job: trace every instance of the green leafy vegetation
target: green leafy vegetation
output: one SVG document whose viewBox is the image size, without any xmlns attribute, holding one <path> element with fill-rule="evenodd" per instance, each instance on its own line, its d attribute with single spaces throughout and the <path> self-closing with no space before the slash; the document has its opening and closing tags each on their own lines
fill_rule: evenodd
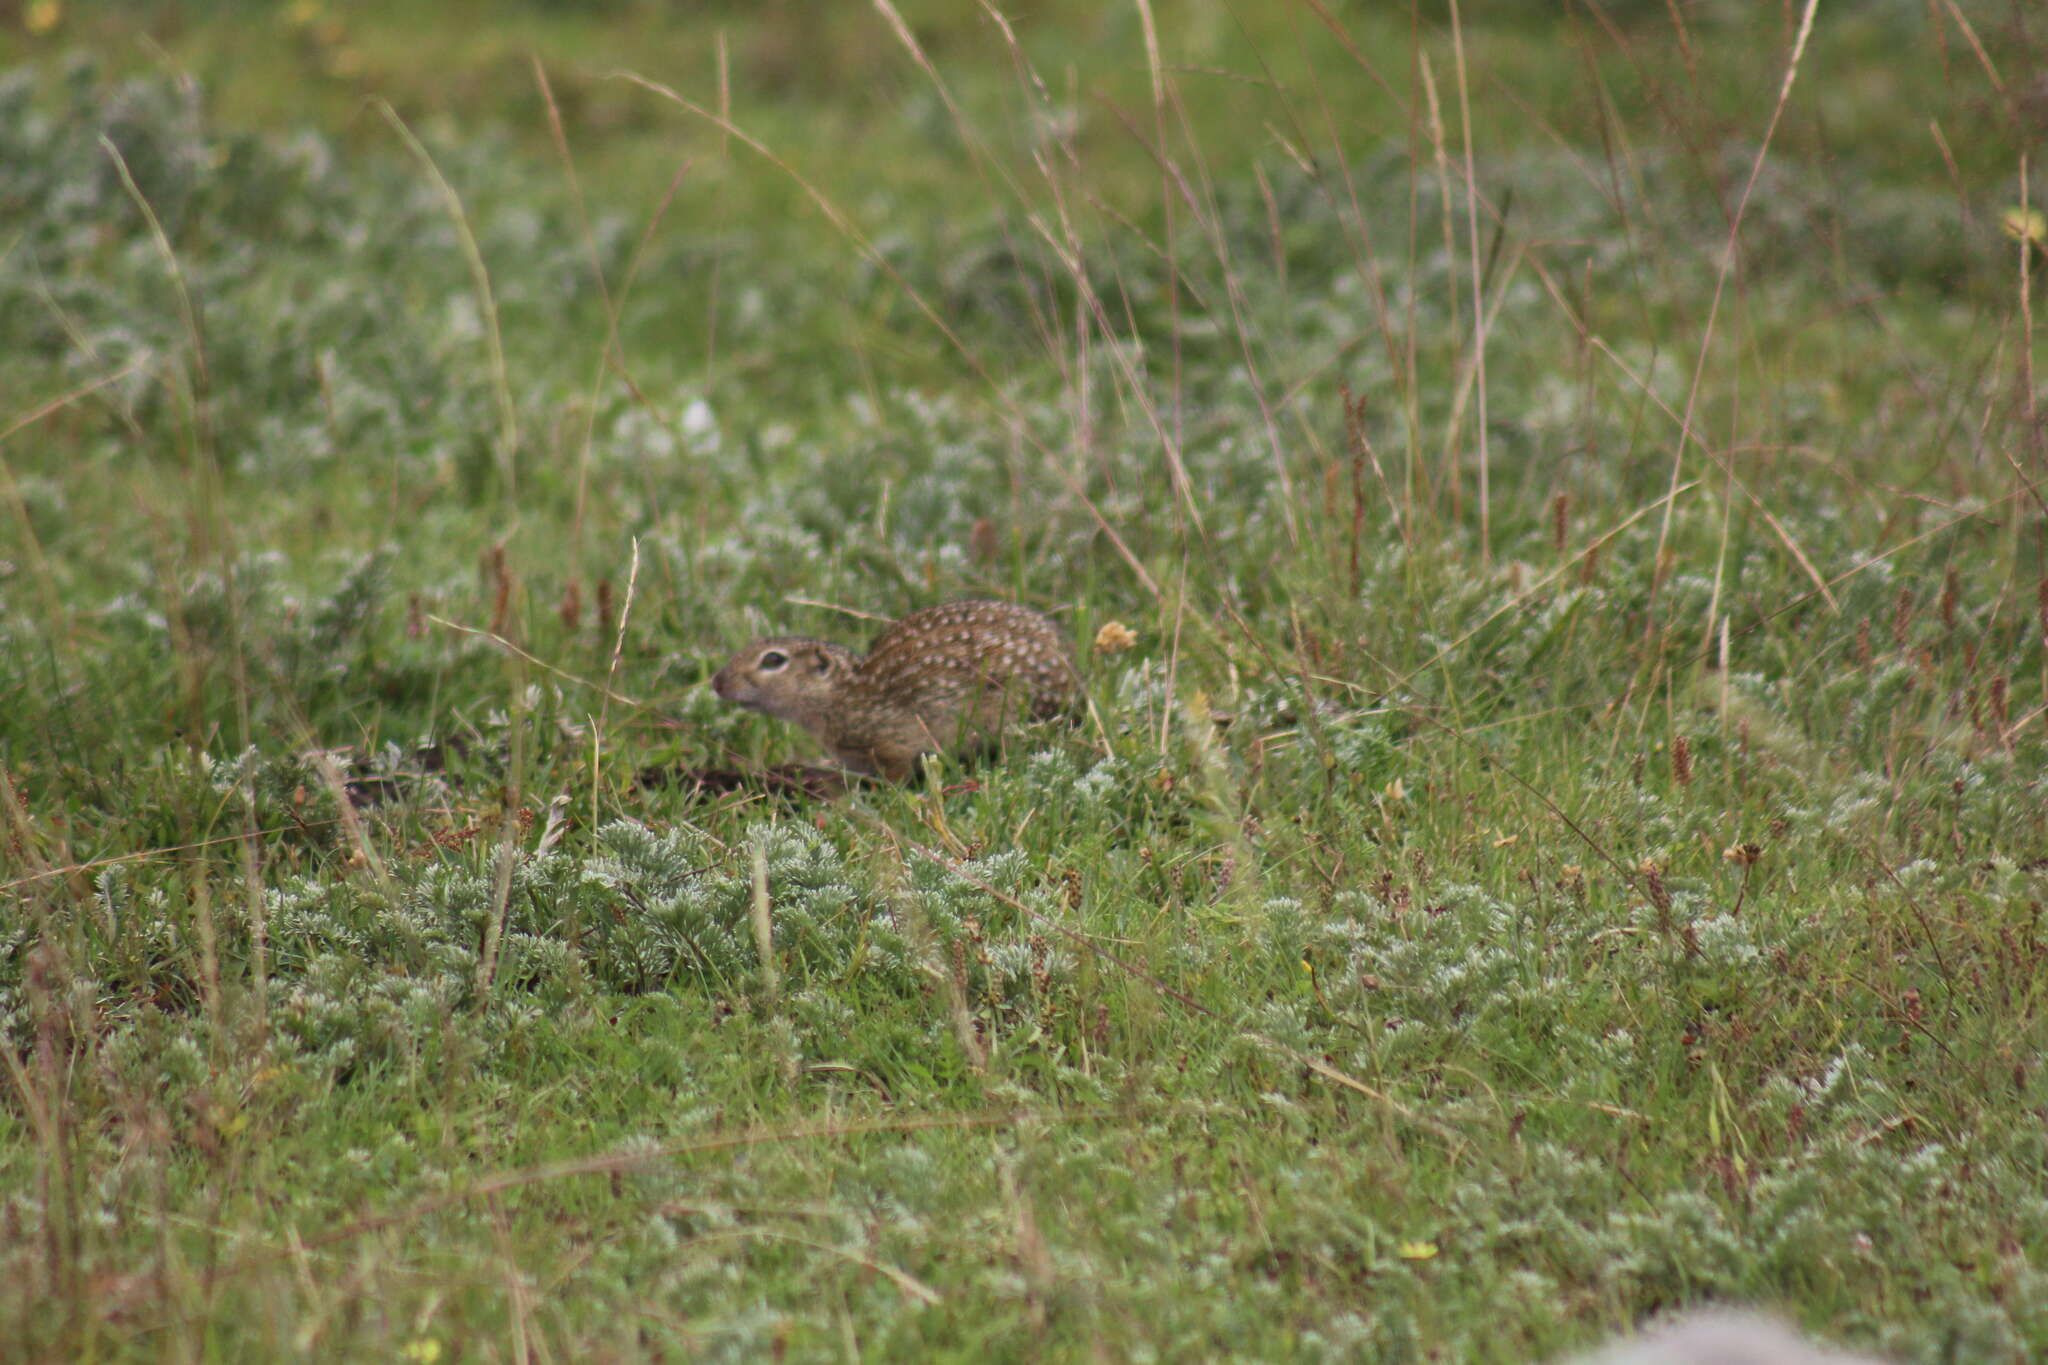
<svg viewBox="0 0 2048 1365">
<path fill-rule="evenodd" d="M 1731 3 L 1417 6 L 832 6 L 64 6 L 0 9 L 0 1339 L 30 1358 L 1194 1358 L 1524 1361 L 1557 1358 L 1666 1308 L 1735 1299 L 1902 1361 L 2027 1361 L 2048 1354 L 2048 790 L 2048 358 L 2036 340 L 2048 32 L 2021 8 L 1875 3 L 1816 11 Z M 998 760 L 817 800 L 763 775 L 812 751 L 801 733 L 717 702 L 703 683 L 731 647 L 771 629 L 860 641 L 879 619 L 962 595 L 1030 602 L 1074 634 L 1091 704 L 1085 725 L 1021 730 Z"/>
</svg>

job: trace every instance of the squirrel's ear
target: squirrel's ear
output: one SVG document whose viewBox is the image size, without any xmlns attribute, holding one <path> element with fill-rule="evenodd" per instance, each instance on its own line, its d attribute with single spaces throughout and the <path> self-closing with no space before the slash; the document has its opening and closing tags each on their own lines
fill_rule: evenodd
<svg viewBox="0 0 2048 1365">
<path fill-rule="evenodd" d="M 832 671 L 834 661 L 832 655 L 824 649 L 815 649 L 812 653 L 812 663 L 813 671 L 821 677 Z"/>
</svg>

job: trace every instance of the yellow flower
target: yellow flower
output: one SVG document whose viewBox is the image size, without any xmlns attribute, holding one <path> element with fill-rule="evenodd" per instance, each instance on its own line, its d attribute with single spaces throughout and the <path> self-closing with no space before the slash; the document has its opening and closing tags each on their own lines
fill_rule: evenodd
<svg viewBox="0 0 2048 1365">
<path fill-rule="evenodd" d="M 31 35 L 41 35 L 49 33 L 59 25 L 63 17 L 63 7 L 59 0 L 36 0 L 25 9 L 23 20 L 24 26 Z"/>
<path fill-rule="evenodd" d="M 1129 628 L 1119 621 L 1109 621 L 1101 627 L 1094 638 L 1094 648 L 1098 653 L 1113 654 L 1122 652 L 1136 645 L 1137 635 Z"/>
<path fill-rule="evenodd" d="M 2001 221 L 2002 230 L 2010 237 L 2038 245 L 2048 244 L 2048 216 L 2038 209 L 2030 208 L 2010 207 L 2003 213 Z"/>
</svg>

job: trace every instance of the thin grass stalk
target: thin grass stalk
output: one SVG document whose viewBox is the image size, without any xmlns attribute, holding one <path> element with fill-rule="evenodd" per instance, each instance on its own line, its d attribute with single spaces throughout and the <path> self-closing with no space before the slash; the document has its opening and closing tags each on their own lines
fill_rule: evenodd
<svg viewBox="0 0 2048 1365">
<path fill-rule="evenodd" d="M 2022 322 L 2020 353 L 2026 412 L 2026 432 L 2039 470 L 2038 479 L 2048 479 L 2048 432 L 2042 427 L 2034 354 L 2035 325 L 2032 304 L 2032 259 L 2036 249 L 2048 249 L 2048 238 L 2030 233 L 2034 215 L 2030 197 L 2029 156 L 2023 152 L 2019 158 L 2020 222 L 2029 229 L 2020 234 L 2018 272 L 2019 304 Z M 2026 481 L 2043 513 L 2041 528 L 2044 549 L 2048 549 L 2048 501 L 2043 500 L 2036 480 Z M 2015 476 L 2026 479 L 2024 472 L 2016 467 Z"/>
<path fill-rule="evenodd" d="M 1703 453 L 1713 457 L 1708 443 L 1696 436 L 1695 417 L 1724 293 L 1736 260 L 1740 232 L 1751 199 L 1796 80 L 1817 13 L 1818 0 L 1805 0 L 1799 25 L 1772 110 L 1730 222 L 1716 271 L 1714 286 L 1673 453 L 1669 487 L 1675 489 L 1680 481 L 1688 440 L 1696 441 Z M 1676 499 L 1666 503 L 1653 561 L 1652 598 L 1660 585 L 1656 579 L 1668 545 Z M 1719 576 L 1708 612 L 1709 622 L 1719 612 Z M 1730 466 L 1729 479 L 1735 477 Z M 1648 617 L 1654 623 L 1654 611 Z"/>
<path fill-rule="evenodd" d="M 509 651 L 505 657 L 510 696 L 506 712 L 511 752 L 502 815 L 502 825 L 495 860 L 491 908 L 477 971 L 478 1010 L 484 1008 L 494 982 L 503 935 L 508 920 L 513 876 L 522 855 L 518 846 L 519 814 L 523 811 L 530 764 L 528 684 L 523 651 Z"/>
<path fill-rule="evenodd" d="M 1482 567 L 1491 564 L 1490 459 L 1486 354 L 1490 317 L 1484 301 L 1484 267 L 1479 247 L 1478 222 L 1479 191 L 1477 186 L 1472 137 L 1472 121 L 1463 28 L 1458 0 L 1450 0 L 1450 16 L 1455 70 L 1460 111 L 1467 232 L 1474 325 L 1470 354 L 1478 392 L 1478 482 L 1480 557 Z"/>
<path fill-rule="evenodd" d="M 607 731 L 609 708 L 614 692 L 617 675 L 622 663 L 624 642 L 636 595 L 640 564 L 640 540 L 637 536 L 632 539 L 626 591 L 620 612 L 593 736 L 591 803 L 591 829 L 597 829 L 601 822 L 599 799 L 601 788 L 601 746 Z"/>
<path fill-rule="evenodd" d="M 425 170 L 454 225 L 482 313 L 500 426 L 496 451 L 506 507 L 516 510 L 518 486 L 517 460 L 520 436 L 494 293 L 486 264 L 459 194 L 447 180 L 428 151 L 390 104 L 379 99 L 374 105 Z"/>
<path fill-rule="evenodd" d="M 1419 72 L 1426 100 L 1428 137 L 1438 193 L 1445 259 L 1457 259 L 1451 165 L 1437 84 L 1427 53 L 1418 49 Z M 1460 522 L 1463 515 L 1463 474 L 1453 446 L 1455 432 L 1447 426 L 1445 438 L 1439 451 L 1439 473 L 1433 484 L 1431 501 L 1434 507 L 1441 490 L 1448 490 L 1450 520 Z M 1460 294 L 1453 289 L 1449 295 L 1449 331 L 1454 345 L 1464 348 L 1464 324 Z"/>
<path fill-rule="evenodd" d="M 764 1009 L 772 1018 L 778 1010 L 781 982 L 775 951 L 767 848 L 768 830 L 756 829 L 751 849 L 752 893 L 750 901 L 750 918 L 760 965 L 761 988 Z"/>
</svg>

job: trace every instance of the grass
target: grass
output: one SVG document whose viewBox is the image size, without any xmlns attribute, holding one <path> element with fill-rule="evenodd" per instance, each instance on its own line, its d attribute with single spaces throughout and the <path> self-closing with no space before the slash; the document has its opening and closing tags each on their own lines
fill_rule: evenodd
<svg viewBox="0 0 2048 1365">
<path fill-rule="evenodd" d="M 2028 1361 L 2048 1350 L 2043 901 L 2048 899 L 2048 440 L 2040 416 L 2039 85 L 2048 39 L 2021 8 L 1876 4 L 1834 10 L 1738 5 L 1092 8 L 1047 0 L 1002 25 L 971 7 L 403 7 L 23 6 L 0 47 L 0 716 L 0 1336 L 20 1359 L 850 1357 L 1551 1359 L 1682 1304 L 1741 1299 L 1900 1361 Z M 695 790 L 675 774 L 806 757 L 800 734 L 718 704 L 701 684 L 736 642 L 770 628 L 861 638 L 878 617 L 969 594 L 1052 609 L 1079 642 L 1092 723 L 1017 736 L 1003 760 L 833 802 Z"/>
</svg>

